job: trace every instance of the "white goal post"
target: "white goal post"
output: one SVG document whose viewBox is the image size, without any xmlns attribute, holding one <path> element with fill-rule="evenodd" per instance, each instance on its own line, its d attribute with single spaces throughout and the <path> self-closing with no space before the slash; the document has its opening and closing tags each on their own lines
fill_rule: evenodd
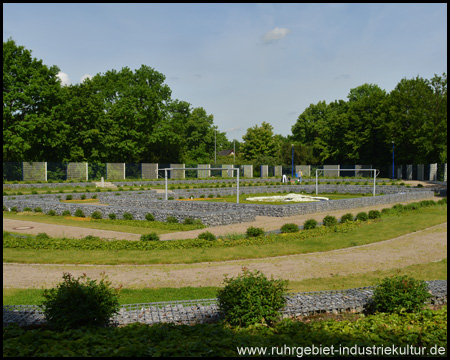
<svg viewBox="0 0 450 360">
<path fill-rule="evenodd" d="M 380 173 L 378 169 L 358 169 L 358 171 L 372 171 L 374 172 L 373 185 L 373 196 L 377 196 L 375 195 L 376 187 L 376 178 L 379 174 Z M 318 172 L 321 171 L 336 171 L 336 169 L 316 169 L 316 196 L 318 193 Z"/>
<path fill-rule="evenodd" d="M 236 180 L 237 184 L 236 203 L 239 203 L 239 168 L 225 168 L 227 169 L 221 168 L 206 168 L 208 169 L 202 168 L 188 168 L 182 167 L 184 168 L 169 168 L 159 169 L 165 171 L 165 200 L 168 200 L 168 182 L 167 171 L 176 170 L 220 170 L 224 171 L 225 170 L 229 170 L 233 171 L 236 170 L 237 174 Z"/>
</svg>

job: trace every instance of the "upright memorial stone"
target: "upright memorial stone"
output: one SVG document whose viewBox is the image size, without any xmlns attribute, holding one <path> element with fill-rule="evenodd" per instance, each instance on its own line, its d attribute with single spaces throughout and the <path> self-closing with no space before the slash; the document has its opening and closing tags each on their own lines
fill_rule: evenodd
<svg viewBox="0 0 450 360">
<path fill-rule="evenodd" d="M 200 178 L 207 178 L 211 176 L 211 170 L 197 170 L 197 177 Z M 197 167 L 200 168 L 208 169 L 212 166 L 209 164 L 198 164 Z"/>
<path fill-rule="evenodd" d="M 171 171 L 170 172 L 170 179 L 185 179 L 185 170 L 173 170 Z M 185 166 L 185 164 L 170 164 L 170 167 L 173 168 L 184 168 Z"/>
<path fill-rule="evenodd" d="M 260 177 L 263 178 L 267 178 L 268 176 L 268 165 L 261 165 Z"/>
<path fill-rule="evenodd" d="M 227 170 L 222 170 L 221 172 L 221 176 L 224 177 L 234 177 L 234 171 L 228 169 L 231 169 L 233 168 L 233 165 L 231 164 L 222 164 L 222 169 L 227 169 Z"/>
<path fill-rule="evenodd" d="M 70 162 L 67 164 L 66 175 L 67 180 L 88 180 L 88 163 L 82 163 Z"/>
<path fill-rule="evenodd" d="M 243 177 L 253 178 L 253 165 L 243 165 Z"/>
<path fill-rule="evenodd" d="M 141 175 L 142 179 L 158 179 L 158 164 L 156 163 L 142 163 L 141 171 Z"/>
<path fill-rule="evenodd" d="M 274 166 L 274 176 L 277 178 L 281 178 L 282 176 L 282 167 L 281 165 L 278 165 Z"/>
<path fill-rule="evenodd" d="M 410 165 L 406 165 L 406 180 L 412 180 L 413 176 L 413 166 L 412 164 Z"/>
<path fill-rule="evenodd" d="M 47 181 L 47 162 L 23 162 L 22 164 L 22 168 L 23 180 L 26 181 Z"/>
<path fill-rule="evenodd" d="M 106 170 L 106 178 L 109 180 L 120 180 L 125 179 L 125 163 L 107 163 Z"/>
<path fill-rule="evenodd" d="M 324 172 L 324 176 L 333 177 L 338 177 L 340 176 L 339 169 L 340 166 L 338 165 L 325 165 L 324 164 L 323 169 L 328 170 Z M 336 171 L 328 171 L 330 170 L 334 170 L 332 169 L 336 169 Z"/>
</svg>

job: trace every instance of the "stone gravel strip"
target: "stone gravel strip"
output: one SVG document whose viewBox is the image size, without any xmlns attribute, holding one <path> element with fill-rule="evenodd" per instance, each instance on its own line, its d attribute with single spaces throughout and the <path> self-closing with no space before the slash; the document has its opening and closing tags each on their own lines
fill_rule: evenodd
<svg viewBox="0 0 450 360">
<path fill-rule="evenodd" d="M 201 299 L 199 300 L 186 300 L 180 301 L 122 305 L 118 313 L 110 321 L 115 325 L 125 325 L 137 322 L 148 324 L 163 323 L 185 324 L 208 323 L 216 321 L 221 317 L 218 310 L 217 299 Z M 308 292 L 286 295 L 287 303 L 282 312 L 283 317 L 304 316 L 322 313 L 362 312 L 372 297 L 374 286 L 344 290 Z M 3 327 L 13 322 L 22 326 L 34 326 L 44 324 L 45 320 L 40 305 L 3 305 Z M 447 280 L 435 280 L 426 282 L 433 297 L 428 302 L 437 305 L 447 304 Z"/>
</svg>

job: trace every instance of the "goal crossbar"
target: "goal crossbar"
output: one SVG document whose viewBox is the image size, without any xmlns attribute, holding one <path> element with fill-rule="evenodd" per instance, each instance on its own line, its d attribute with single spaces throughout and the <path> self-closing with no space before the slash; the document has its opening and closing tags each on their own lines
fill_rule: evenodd
<svg viewBox="0 0 450 360">
<path fill-rule="evenodd" d="M 379 170 L 377 169 L 358 169 L 358 171 L 372 171 L 374 172 L 373 183 L 373 196 L 376 196 L 376 178 L 379 174 Z M 321 171 L 336 171 L 339 169 L 316 169 L 316 196 L 318 193 L 318 172 Z"/>
<path fill-rule="evenodd" d="M 231 170 L 232 171 L 236 171 L 237 175 L 236 180 L 237 187 L 236 185 L 237 190 L 236 197 L 236 203 L 239 203 L 239 168 L 166 168 L 162 169 L 159 170 L 165 170 L 165 200 L 168 200 L 168 179 L 167 172 L 173 170 L 218 170 L 227 171 Z"/>
</svg>

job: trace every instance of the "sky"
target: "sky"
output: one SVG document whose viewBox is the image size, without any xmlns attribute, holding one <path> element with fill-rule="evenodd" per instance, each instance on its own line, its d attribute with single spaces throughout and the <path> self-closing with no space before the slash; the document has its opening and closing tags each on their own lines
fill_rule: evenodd
<svg viewBox="0 0 450 360">
<path fill-rule="evenodd" d="M 17 44 L 31 50 L 33 56 L 49 66 L 58 65 L 62 82 L 68 84 L 80 83 L 85 78 L 114 69 L 120 71 L 124 66 L 134 70 L 146 65 L 163 74 L 172 92 L 172 99 L 189 102 L 193 108 L 201 107 L 214 118 L 214 123 L 220 132 L 226 132 L 228 139 L 241 141 L 248 129 L 266 122 L 272 125 L 275 134 L 288 136 L 298 117 L 309 105 L 324 101 L 346 100 L 350 90 L 366 83 L 375 84 L 390 93 L 403 78 L 411 79 L 419 76 L 426 79 L 447 72 L 447 3 L 375 4 L 234 3 L 92 4 L 29 4 L 11 3 L 3 5 L 3 41 L 12 38 Z"/>
</svg>

